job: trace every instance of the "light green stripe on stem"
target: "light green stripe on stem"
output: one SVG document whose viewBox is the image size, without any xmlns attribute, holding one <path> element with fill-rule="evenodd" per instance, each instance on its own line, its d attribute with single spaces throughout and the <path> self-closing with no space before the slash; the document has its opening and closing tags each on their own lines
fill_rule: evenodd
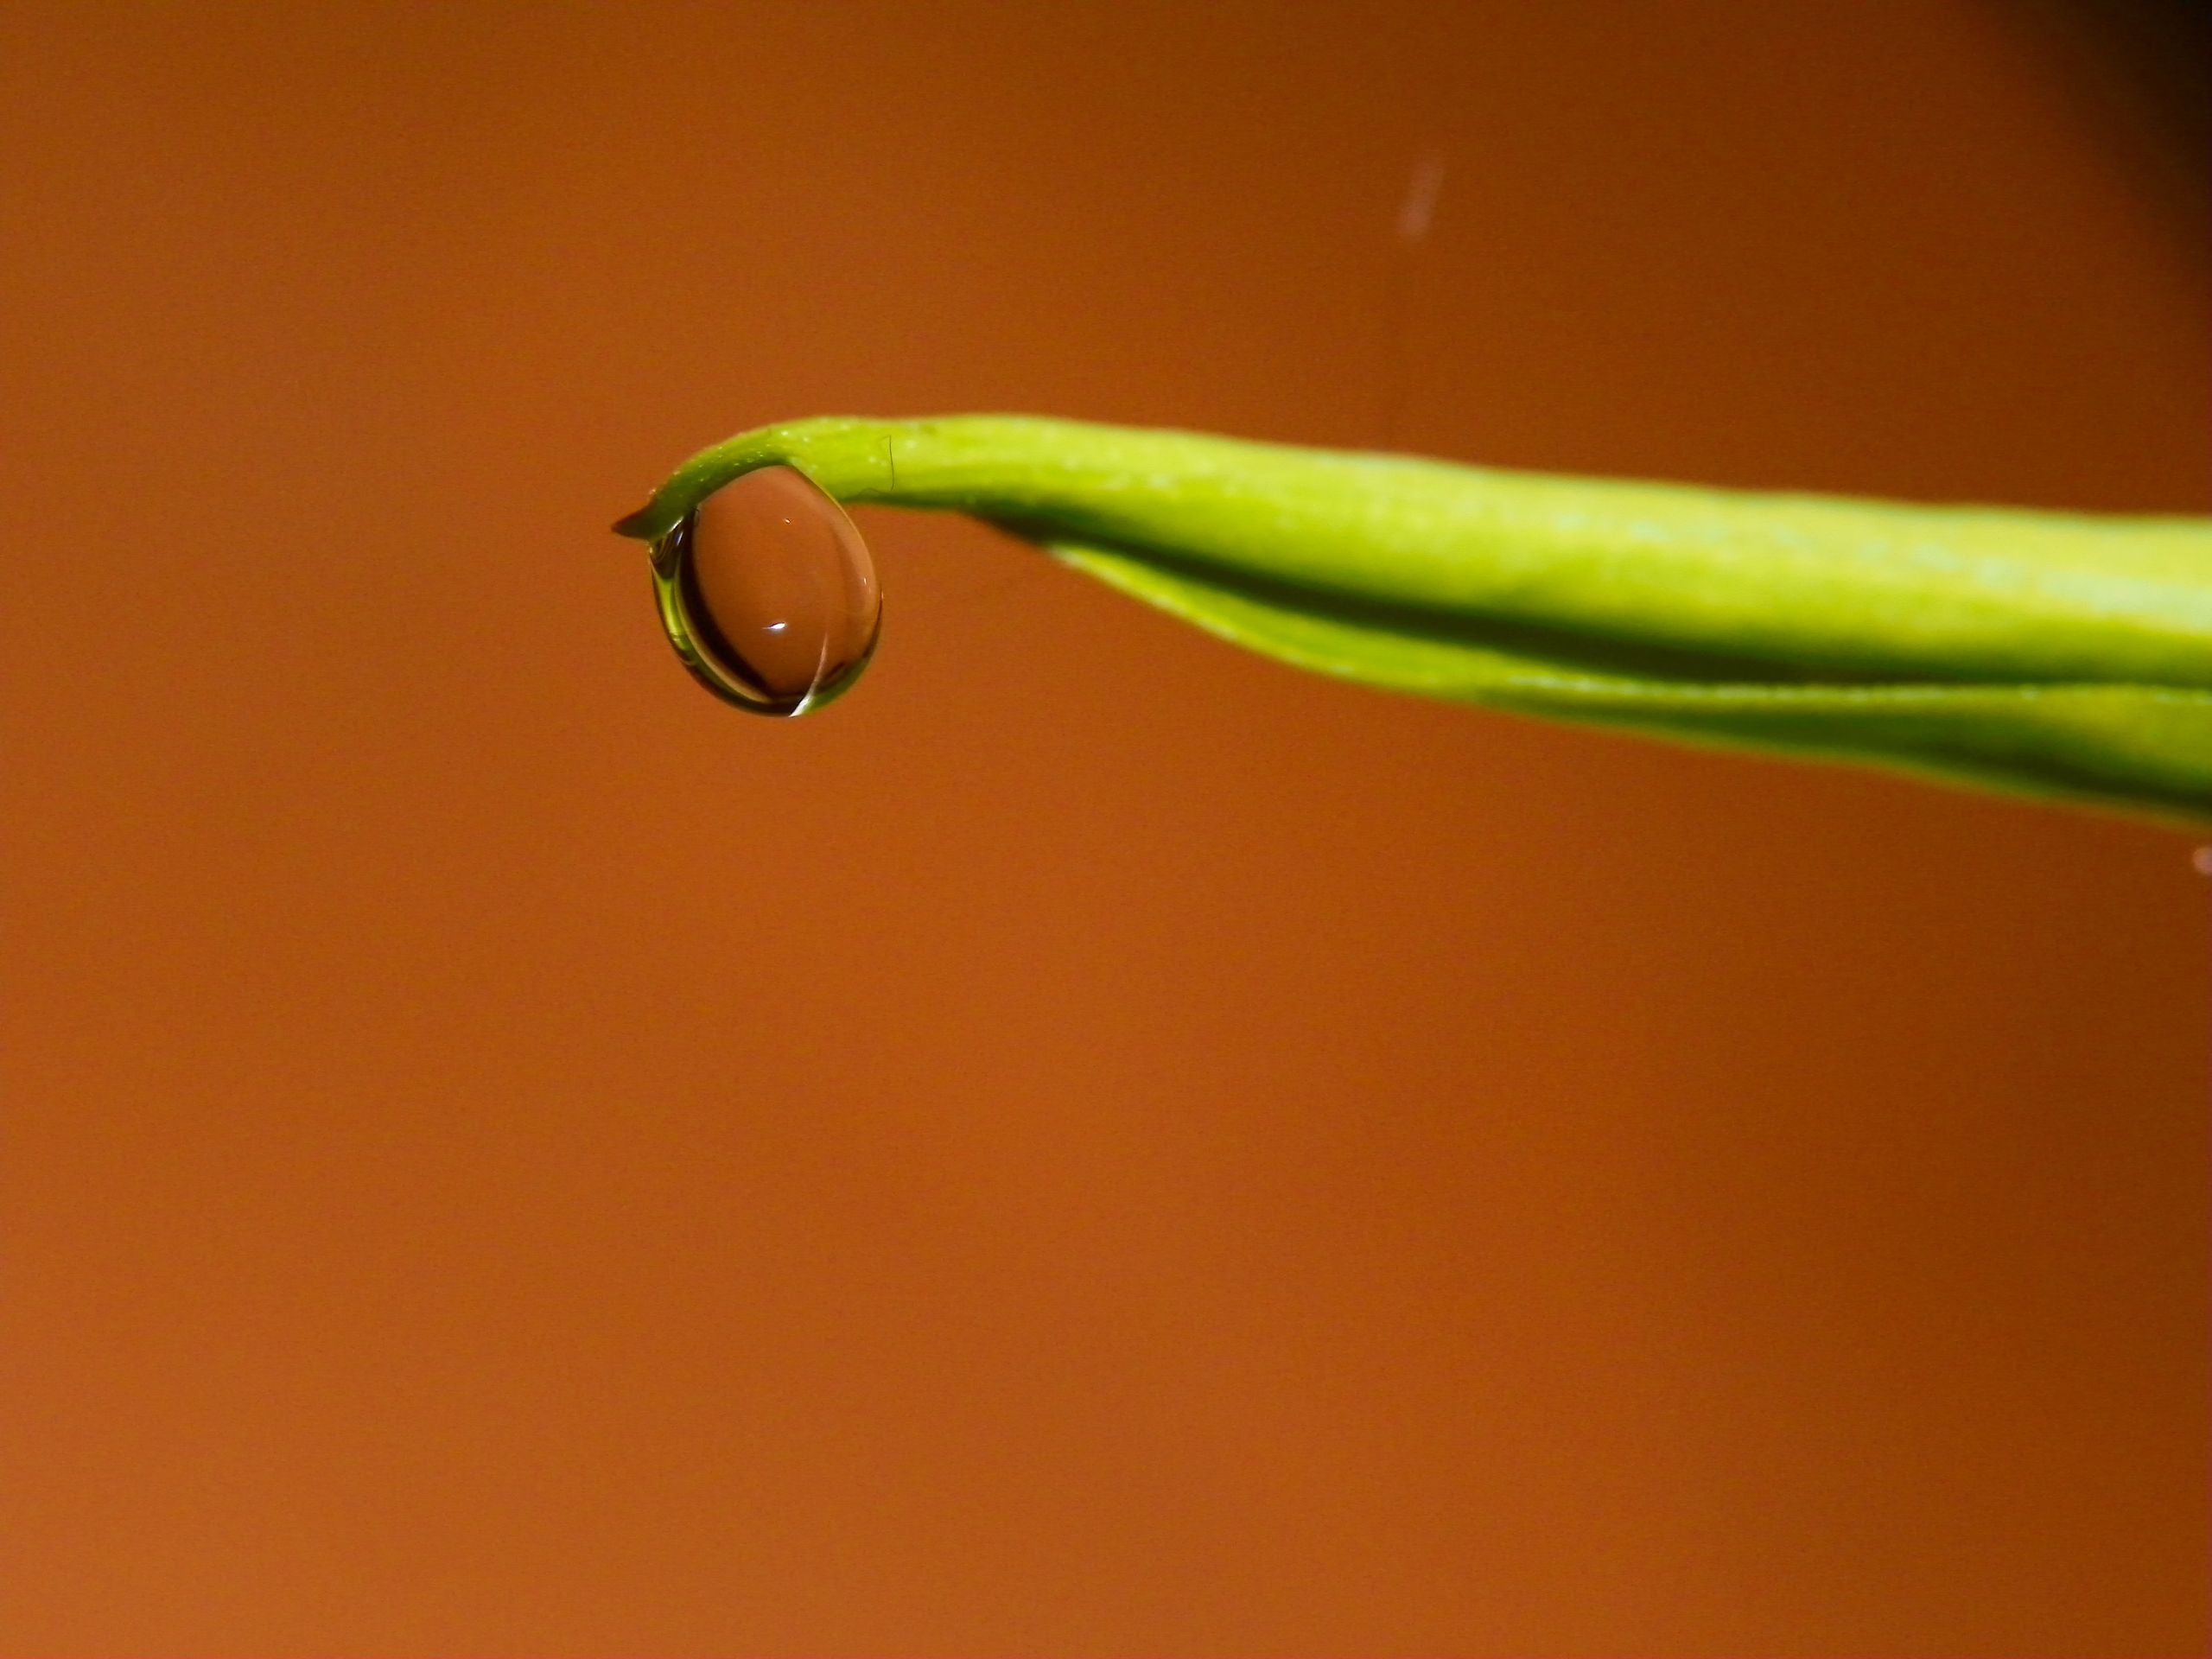
<svg viewBox="0 0 2212 1659">
<path fill-rule="evenodd" d="M 1050 546 L 1078 568 L 1228 639 L 1300 665 L 1388 688 L 1689 737 L 1882 764 L 1983 785 L 2212 819 L 2212 522 L 1903 504 L 1544 475 L 1032 417 L 968 416 L 912 421 L 817 419 L 747 432 L 687 461 L 623 530 L 656 537 L 729 478 L 772 461 L 796 465 L 840 500 L 965 510 Z"/>
</svg>

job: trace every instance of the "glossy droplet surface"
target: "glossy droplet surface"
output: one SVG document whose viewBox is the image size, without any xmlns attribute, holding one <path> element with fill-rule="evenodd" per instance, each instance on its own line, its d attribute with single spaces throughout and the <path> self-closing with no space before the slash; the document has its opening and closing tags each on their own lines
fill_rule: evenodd
<svg viewBox="0 0 2212 1659">
<path fill-rule="evenodd" d="M 652 550 L 654 582 L 664 626 L 680 658 L 707 689 L 741 708 L 770 715 L 795 715 L 823 704 L 852 685 L 869 660 L 880 632 L 881 601 L 872 560 L 857 529 L 839 505 L 803 474 L 787 466 L 769 466 L 745 474 L 708 496 Z"/>
</svg>

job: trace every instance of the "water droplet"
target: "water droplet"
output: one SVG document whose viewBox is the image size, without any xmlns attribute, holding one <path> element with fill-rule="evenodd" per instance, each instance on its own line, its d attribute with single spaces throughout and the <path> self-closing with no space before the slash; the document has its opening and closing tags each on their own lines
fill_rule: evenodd
<svg viewBox="0 0 2212 1659">
<path fill-rule="evenodd" d="M 858 531 L 840 505 L 802 473 L 779 464 L 747 472 L 709 495 L 651 549 L 654 586 L 664 631 L 681 660 L 709 690 L 741 708 L 768 715 L 797 715 L 829 702 L 855 683 L 875 648 L 880 628 L 880 597 L 870 555 Z"/>
</svg>

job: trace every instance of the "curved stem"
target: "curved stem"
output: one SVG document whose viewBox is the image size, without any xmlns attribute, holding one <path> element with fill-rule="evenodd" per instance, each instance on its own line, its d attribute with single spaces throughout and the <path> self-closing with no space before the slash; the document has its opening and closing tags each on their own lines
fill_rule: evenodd
<svg viewBox="0 0 2212 1659">
<path fill-rule="evenodd" d="M 1071 564 L 1228 639 L 1300 665 L 1383 687 L 1690 738 L 1887 765 L 1956 781 L 2212 821 L 2212 522 L 1916 505 L 1536 474 L 1024 416 L 966 416 L 911 421 L 816 419 L 743 433 L 689 460 L 620 531 L 654 538 L 728 479 L 763 464 L 791 463 L 842 500 L 964 510 L 1049 547 Z"/>
</svg>

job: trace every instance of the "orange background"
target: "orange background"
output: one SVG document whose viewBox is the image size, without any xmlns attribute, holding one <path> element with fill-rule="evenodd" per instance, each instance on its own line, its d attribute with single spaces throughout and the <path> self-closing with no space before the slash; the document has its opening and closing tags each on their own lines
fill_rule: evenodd
<svg viewBox="0 0 2212 1659">
<path fill-rule="evenodd" d="M 955 518 L 874 514 L 889 621 L 868 683 L 817 720 L 748 721 L 691 686 L 657 632 L 640 550 L 603 527 L 698 443 L 792 414 L 1021 409 L 1634 475 L 2119 509 L 2205 510 L 2208 256 L 2128 112 L 2043 15 L 1980 3 L 1083 4 L 212 9 L 11 5 L 0 14 L 0 472 L 13 548 L 0 651 L 6 754 L 0 1645 L 13 1653 L 2183 1653 L 2207 1640 L 2207 901 L 2182 834 L 1850 773 L 1674 749 L 1359 692 L 1231 652 Z M 1431 241 L 1408 258 L 1390 230 L 1416 159 L 1447 168 Z"/>
</svg>

